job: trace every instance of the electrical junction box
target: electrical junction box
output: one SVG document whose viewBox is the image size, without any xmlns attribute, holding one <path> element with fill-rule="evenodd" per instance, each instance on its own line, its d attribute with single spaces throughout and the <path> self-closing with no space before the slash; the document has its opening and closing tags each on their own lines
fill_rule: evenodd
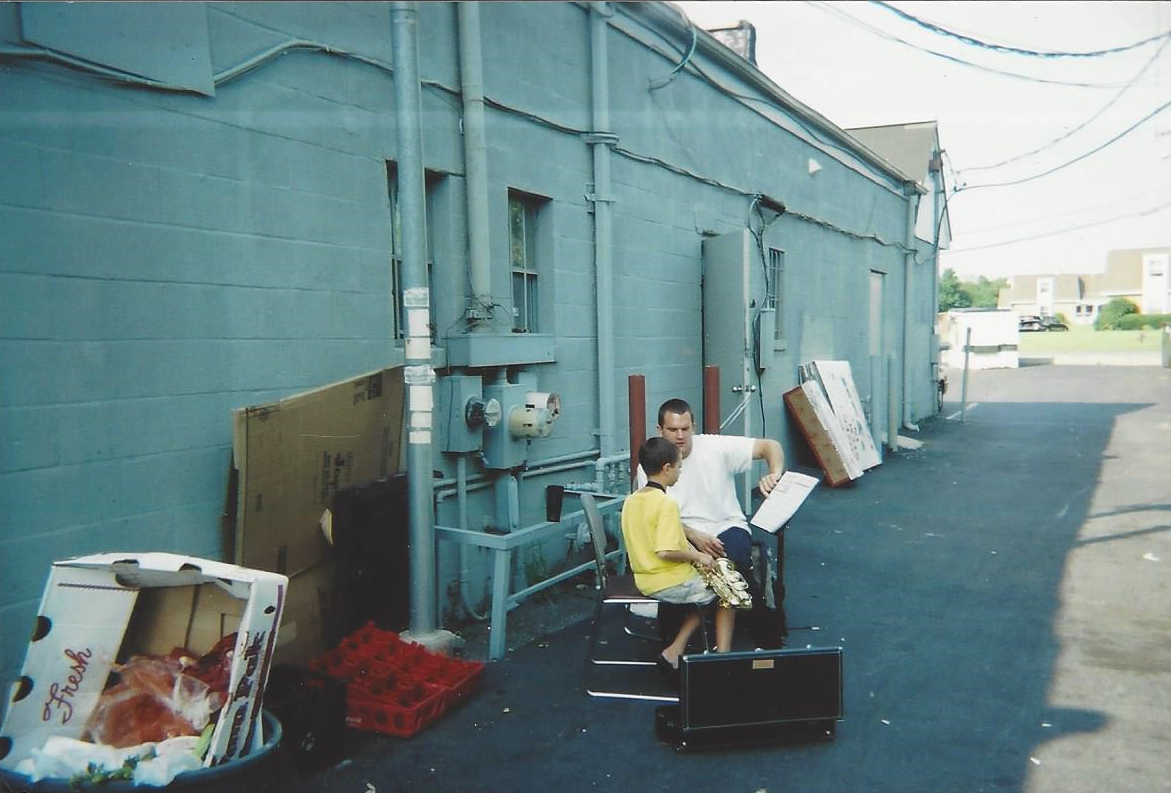
<svg viewBox="0 0 1171 793">
<path fill-rule="evenodd" d="M 486 402 L 496 400 L 500 407 L 502 418 L 494 427 L 485 426 L 483 430 L 483 453 L 486 466 L 493 469 L 512 469 L 522 465 L 527 461 L 528 442 L 526 437 L 514 435 L 510 430 L 511 421 L 510 416 L 515 409 L 526 410 L 526 398 L 529 388 L 520 384 L 503 383 L 484 386 L 483 397 Z"/>
<path fill-rule="evenodd" d="M 437 436 L 439 450 L 443 452 L 459 453 L 477 451 L 481 449 L 483 444 L 483 425 L 469 426 L 467 419 L 467 414 L 469 403 L 483 402 L 482 378 L 478 376 L 450 375 L 439 380 L 439 406 Z"/>
</svg>

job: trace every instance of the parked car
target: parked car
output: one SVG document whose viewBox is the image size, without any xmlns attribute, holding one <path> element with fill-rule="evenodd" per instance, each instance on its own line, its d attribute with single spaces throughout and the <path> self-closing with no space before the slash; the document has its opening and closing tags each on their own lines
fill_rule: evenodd
<svg viewBox="0 0 1171 793">
<path fill-rule="evenodd" d="M 1019 331 L 1023 332 L 1042 331 L 1068 331 L 1070 327 L 1053 316 L 1021 315 L 1018 324 Z"/>
</svg>

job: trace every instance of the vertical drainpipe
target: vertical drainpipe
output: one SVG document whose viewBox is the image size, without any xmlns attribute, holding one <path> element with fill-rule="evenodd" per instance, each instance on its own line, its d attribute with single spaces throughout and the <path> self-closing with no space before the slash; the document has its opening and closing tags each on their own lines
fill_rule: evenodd
<svg viewBox="0 0 1171 793">
<path fill-rule="evenodd" d="M 479 2 L 461 2 L 456 4 L 458 17 L 460 72 L 463 113 L 463 137 L 468 233 L 469 272 L 471 291 L 467 315 L 473 330 L 482 329 L 482 321 L 490 318 L 492 302 L 489 245 L 489 226 L 486 139 Z"/>
<path fill-rule="evenodd" d="M 591 199 L 594 206 L 594 235 L 596 286 L 599 437 L 600 456 L 605 457 L 615 454 L 614 373 L 612 238 L 611 147 L 618 139 L 610 131 L 608 83 L 608 26 L 606 19 L 611 13 L 604 2 L 595 2 L 590 4 L 591 84 L 593 134 L 586 139 L 592 145 L 594 189 Z"/>
<path fill-rule="evenodd" d="M 490 258 L 486 134 L 481 40 L 480 5 L 477 1 L 456 3 L 458 30 L 461 91 L 469 279 L 470 289 L 465 317 L 472 332 L 483 332 L 492 316 L 492 301 Z M 466 613 L 476 619 L 486 619 L 471 609 L 467 586 L 470 546 L 459 544 L 461 602 Z M 466 456 L 461 454 L 457 461 L 463 476 L 460 529 L 467 529 Z"/>
<path fill-rule="evenodd" d="M 429 315 L 429 294 L 425 263 L 425 195 L 422 148 L 421 89 L 418 66 L 418 10 L 415 2 L 392 2 L 390 11 L 392 34 L 398 163 L 397 174 L 403 230 L 403 292 L 407 321 L 404 378 L 407 388 L 408 443 L 407 459 L 410 583 L 410 632 L 417 642 L 436 635 L 436 563 L 432 492 L 432 453 L 431 438 L 434 371 L 431 366 Z"/>
<path fill-rule="evenodd" d="M 915 257 L 915 227 L 918 193 L 914 182 L 906 182 L 904 188 L 907 195 L 906 226 L 906 246 L 904 276 L 904 284 L 902 356 L 902 426 L 912 429 L 918 429 L 912 422 L 911 407 L 911 376 L 910 355 L 913 313 L 912 308 L 912 280 Z"/>
</svg>

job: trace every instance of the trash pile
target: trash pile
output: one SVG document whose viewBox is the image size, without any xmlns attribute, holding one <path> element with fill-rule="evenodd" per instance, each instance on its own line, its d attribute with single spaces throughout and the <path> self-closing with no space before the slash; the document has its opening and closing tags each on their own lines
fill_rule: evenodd
<svg viewBox="0 0 1171 793">
<path fill-rule="evenodd" d="M 371 622 L 347 636 L 332 650 L 310 661 L 309 668 L 346 681 L 347 726 L 360 730 L 377 732 L 402 737 L 410 737 L 443 715 L 447 708 L 457 703 L 470 692 L 484 667 L 484 663 L 453 658 L 430 652 L 420 644 L 404 641 L 397 633 L 379 629 Z"/>
<path fill-rule="evenodd" d="M 47 778 L 69 778 L 71 786 L 120 779 L 133 780 L 136 785 L 168 785 L 178 773 L 202 767 L 219 711 L 227 700 L 230 675 L 237 634 L 233 633 L 222 638 L 202 657 L 186 648 L 175 648 L 164 656 L 136 655 L 112 668 L 119 681 L 103 690 L 87 722 L 81 740 L 58 735 L 51 736 L 15 769 L 35 781 Z"/>
<path fill-rule="evenodd" d="M 51 567 L 19 677 L 0 728 L 0 788 L 26 789 L 29 777 L 37 781 L 50 777 L 74 781 L 74 787 L 89 782 L 132 779 L 134 784 L 168 785 L 180 772 L 199 770 L 201 777 L 240 776 L 280 743 L 280 725 L 262 710 L 263 697 L 288 590 L 288 576 L 190 556 L 158 552 L 100 553 L 57 561 Z"/>
</svg>

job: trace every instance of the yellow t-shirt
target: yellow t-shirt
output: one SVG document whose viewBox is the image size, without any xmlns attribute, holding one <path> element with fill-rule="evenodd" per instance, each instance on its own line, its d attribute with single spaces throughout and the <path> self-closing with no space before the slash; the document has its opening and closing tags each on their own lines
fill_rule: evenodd
<svg viewBox="0 0 1171 793">
<path fill-rule="evenodd" d="M 663 560 L 657 556 L 656 551 L 667 550 L 681 550 L 689 547 L 680 519 L 678 505 L 663 492 L 652 488 L 647 488 L 630 495 L 623 505 L 621 523 L 627 551 L 637 588 L 645 595 L 652 595 L 656 592 L 684 582 L 697 573 L 689 562 Z"/>
</svg>

